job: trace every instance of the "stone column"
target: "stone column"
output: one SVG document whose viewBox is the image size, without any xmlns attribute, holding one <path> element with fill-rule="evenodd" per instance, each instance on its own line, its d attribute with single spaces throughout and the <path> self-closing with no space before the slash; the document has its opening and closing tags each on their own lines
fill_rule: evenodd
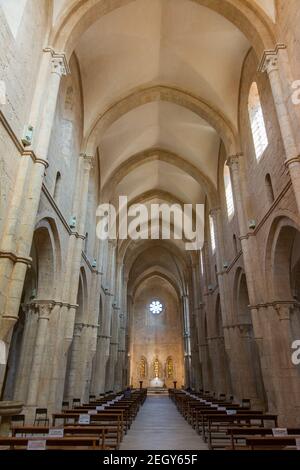
<svg viewBox="0 0 300 470">
<path fill-rule="evenodd" d="M 67 62 L 64 54 L 58 54 L 48 48 L 46 52 L 51 52 L 51 75 L 46 85 L 45 100 L 40 106 L 41 113 L 39 116 L 40 126 L 33 143 L 33 150 L 24 151 L 18 171 L 16 186 L 10 206 L 8 219 L 5 225 L 5 231 L 1 240 L 0 275 L 0 292 L 6 292 L 5 296 L 0 297 L 1 304 L 0 339 L 4 338 L 17 320 L 20 301 L 30 253 L 34 228 L 45 168 L 48 164 L 47 159 L 52 127 L 54 119 L 58 95 L 61 77 L 69 71 Z M 35 92 L 40 95 L 40 91 Z M 41 85 L 37 84 L 37 88 Z"/>
<path fill-rule="evenodd" d="M 85 237 L 85 228 L 87 208 L 88 193 L 90 172 L 93 164 L 94 157 L 86 154 L 81 154 L 80 157 L 79 171 L 81 175 L 80 186 L 78 190 L 80 197 L 79 207 L 73 209 L 77 212 L 73 213 L 77 218 L 77 233 L 73 233 L 71 236 L 67 261 L 67 267 L 65 279 L 64 300 L 71 305 L 76 305 L 82 250 L 83 244 Z M 67 314 L 68 319 L 66 326 L 65 336 L 70 341 L 73 332 L 76 308 L 69 307 Z"/>
<path fill-rule="evenodd" d="M 93 354 L 90 355 L 91 364 L 92 364 L 91 370 L 90 385 L 90 389 L 89 394 L 97 396 L 99 392 L 96 387 L 96 383 L 98 371 L 98 369 L 103 366 L 101 358 L 98 354 L 99 345 L 100 339 L 100 329 L 102 325 L 103 319 L 103 307 L 101 301 L 101 286 L 102 272 L 94 269 L 93 275 L 93 279 L 92 286 L 90 292 L 90 297 L 92 305 L 91 312 L 91 320 L 94 325 L 93 332 L 92 341 L 94 348 Z M 96 238 L 96 252 L 97 266 L 100 266 L 100 251 L 100 241 Z M 99 309 L 101 304 L 101 310 Z"/>
<path fill-rule="evenodd" d="M 203 366 L 202 372 L 203 371 L 202 375 L 203 385 L 204 390 L 210 390 L 210 392 L 213 388 L 212 368 L 209 349 L 208 338 L 203 338 L 201 341 L 199 349 L 200 349 L 201 361 L 201 362 Z"/>
<path fill-rule="evenodd" d="M 127 287 L 128 279 L 124 272 L 124 265 L 122 265 L 122 273 L 120 277 L 120 284 L 119 288 L 120 292 L 121 312 L 119 316 L 119 338 L 118 361 L 118 384 L 120 389 L 124 389 L 127 384 L 128 386 L 127 375 L 127 352 L 128 354 L 127 345 L 127 340 L 126 335 L 128 315 L 127 300 Z"/>
<path fill-rule="evenodd" d="M 38 314 L 38 322 L 35 343 L 33 351 L 33 357 L 29 381 L 29 386 L 27 398 L 27 406 L 36 406 L 38 402 L 38 398 L 40 381 L 42 367 L 43 361 L 43 356 L 46 342 L 47 338 L 47 331 L 50 315 L 53 308 L 53 304 L 45 302 L 38 302 L 34 304 Z"/>
<path fill-rule="evenodd" d="M 260 264 L 257 255 L 257 245 L 256 238 L 251 234 L 247 234 L 247 228 L 244 199 L 243 191 L 241 182 L 240 161 L 243 156 L 242 154 L 229 156 L 226 163 L 230 168 L 234 197 L 237 212 L 244 263 L 249 298 L 251 306 L 263 302 L 264 292 L 261 290 L 264 284 Z M 244 390 L 247 390 L 249 378 L 253 372 L 254 368 L 249 362 L 254 351 L 251 352 L 251 347 L 261 352 L 260 344 L 262 331 L 254 321 L 255 309 L 251 308 L 254 337 L 249 336 L 249 329 L 252 325 L 236 325 L 236 329 L 229 328 L 228 332 L 231 332 L 230 337 L 233 335 L 233 349 L 235 349 L 236 344 L 239 343 L 242 349 L 241 355 L 246 354 L 249 359 L 245 359 L 252 371 L 248 376 L 248 383 L 246 379 Z M 263 392 L 257 383 L 256 392 L 251 385 L 249 392 L 252 390 L 253 398 L 253 402 L 257 402 L 258 406 L 262 404 L 262 400 Z M 235 365 L 243 369 L 244 365 L 239 366 L 237 360 L 240 353 L 236 353 L 237 357 L 231 360 L 232 367 Z M 254 364 L 257 371 L 258 376 L 260 369 L 260 364 Z M 259 361 L 263 360 L 260 354 L 260 358 L 256 357 Z M 231 372 L 236 375 L 239 372 Z M 258 378 L 254 376 L 254 381 Z M 232 379 L 232 383 L 236 382 Z M 242 333 L 245 329 L 245 334 Z"/>
<path fill-rule="evenodd" d="M 16 381 L 14 393 L 14 399 L 26 402 L 31 368 L 31 363 L 33 358 L 34 346 L 38 323 L 38 319 L 36 313 L 36 309 L 34 304 L 29 303 L 23 306 L 23 310 L 25 311 L 25 325 L 23 335 L 19 366 Z"/>
<path fill-rule="evenodd" d="M 133 298 L 131 294 L 127 292 L 127 304 L 126 339 L 126 351 L 127 357 L 126 355 L 127 373 L 127 384 L 132 386 L 133 380 L 133 371 L 134 365 L 132 364 L 133 352 L 133 343 L 132 339 L 133 323 Z M 127 280 L 128 282 L 128 277 Z"/>
<path fill-rule="evenodd" d="M 191 346 L 190 329 L 189 306 L 189 300 L 188 295 L 184 294 L 182 297 L 183 317 L 184 321 L 183 322 L 184 330 L 183 334 L 184 352 L 184 361 L 185 383 L 185 387 L 191 387 L 192 383 L 192 375 L 191 352 Z"/>
<path fill-rule="evenodd" d="M 105 392 L 105 386 L 106 366 L 109 355 L 110 335 L 99 334 L 98 337 L 98 341 L 96 355 L 96 362 L 97 366 L 95 370 L 94 394 L 100 394 Z"/>
<path fill-rule="evenodd" d="M 230 365 L 232 384 L 234 395 L 240 399 L 245 398 L 250 398 L 253 408 L 263 408 L 263 402 L 259 394 L 259 389 L 260 385 L 255 370 L 258 365 L 254 363 L 258 359 L 254 349 L 255 343 L 251 333 L 252 329 L 252 325 L 247 323 L 235 323 L 237 324 L 227 325 L 225 329 L 225 335 L 228 339 L 228 343 L 230 344 Z M 258 370 L 260 370 L 260 366 L 259 364 Z"/>
<path fill-rule="evenodd" d="M 210 214 L 213 220 L 214 225 L 215 235 L 216 249 L 215 249 L 217 269 L 217 278 L 220 296 L 221 307 L 223 324 L 225 324 L 228 319 L 229 314 L 227 290 L 227 274 L 223 267 L 224 253 L 223 238 L 222 234 L 221 213 L 221 208 L 214 208 L 210 210 Z"/>
<path fill-rule="evenodd" d="M 78 307 L 76 303 L 77 299 L 79 278 L 83 244 L 85 237 L 85 227 L 89 180 L 90 173 L 93 162 L 93 156 L 84 154 L 80 154 L 78 163 L 76 195 L 73 202 L 73 213 L 77 221 L 76 230 L 71 233 L 69 240 L 65 268 L 61 307 L 60 311 L 56 344 L 57 356 L 54 360 L 52 375 L 53 379 L 53 385 L 49 399 L 53 406 L 61 406 L 61 402 L 63 398 L 68 352 L 72 344 L 76 312 Z"/>
<path fill-rule="evenodd" d="M 121 316 L 120 320 L 119 335 L 118 359 L 117 364 L 117 375 L 116 388 L 119 390 L 123 389 L 127 384 L 126 385 L 124 374 L 125 365 L 126 359 L 125 354 L 126 356 L 126 347 L 125 340 L 126 340 L 125 336 L 126 328 L 124 322 L 124 314 L 120 314 Z"/>
<path fill-rule="evenodd" d="M 72 347 L 68 383 L 67 399 L 74 398 L 81 398 L 81 392 L 80 394 L 77 386 L 76 388 L 77 382 L 77 375 L 81 368 L 81 347 L 80 342 L 83 329 L 83 323 L 75 323 L 74 327 Z"/>
<path fill-rule="evenodd" d="M 211 361 L 213 365 L 212 372 L 213 390 L 219 393 L 225 393 L 227 394 L 231 392 L 231 383 L 229 365 L 226 360 L 226 356 L 225 343 L 224 336 L 209 336 L 207 340 L 208 345 L 208 349 L 211 357 Z"/>
<path fill-rule="evenodd" d="M 95 324 L 88 325 L 88 330 L 86 346 L 85 351 L 86 363 L 86 367 L 84 368 L 83 381 L 84 386 L 83 393 L 83 400 L 88 403 L 89 400 L 89 395 L 91 394 L 92 376 L 93 366 L 93 362 L 95 357 L 97 345 L 97 331 L 99 325 Z"/>
<path fill-rule="evenodd" d="M 110 349 L 109 356 L 109 363 L 108 376 L 106 381 L 107 389 L 110 390 L 114 390 L 116 383 L 115 378 L 116 380 L 116 370 L 118 357 L 119 343 L 118 333 L 119 319 L 119 314 L 120 308 L 114 304 L 113 306 L 112 314 L 111 333 Z"/>
<path fill-rule="evenodd" d="M 262 332 L 262 339 L 260 345 L 260 352 L 262 359 L 262 370 L 267 398 L 268 404 L 268 412 L 279 413 L 279 424 L 283 426 L 292 427 L 298 425 L 298 412 L 300 405 L 300 380 L 298 367 L 292 363 L 292 341 L 295 339 L 293 335 L 293 321 L 298 320 L 300 307 L 298 303 L 294 301 L 285 301 L 261 304 L 253 307 L 255 311 L 253 315 L 254 327 L 258 329 Z"/>
<path fill-rule="evenodd" d="M 120 310 L 118 316 L 118 329 L 117 333 L 118 337 L 118 346 L 116 366 L 115 375 L 115 387 L 117 391 L 123 389 L 126 384 L 124 379 L 126 339 L 126 322 L 127 300 L 127 280 L 124 275 L 124 267 L 123 263 L 119 260 L 117 264 L 117 275 L 116 296 L 120 305 Z"/>
<path fill-rule="evenodd" d="M 117 247 L 116 240 L 109 240 L 108 245 L 108 255 L 107 278 L 106 277 L 107 287 L 109 290 L 110 300 L 107 305 L 107 313 L 109 320 L 109 335 L 111 336 L 108 362 L 107 367 L 106 381 L 105 390 L 114 390 L 115 368 L 117 359 L 118 343 L 118 329 L 119 311 L 119 307 L 115 300 L 116 298 L 116 251 Z"/>
<path fill-rule="evenodd" d="M 286 55 L 286 46 L 283 44 L 277 44 L 274 50 L 265 50 L 259 66 L 259 71 L 264 72 L 266 71 L 268 75 L 272 91 L 283 143 L 285 151 L 285 164 L 289 171 L 294 191 L 299 213 L 300 213 L 300 154 L 294 134 L 293 128 L 289 112 L 285 101 L 279 63 L 286 64 L 284 56 L 281 61 L 281 56 Z"/>
<path fill-rule="evenodd" d="M 101 362 L 101 357 L 99 357 L 99 350 L 100 336 L 99 332 L 100 328 L 100 324 L 99 324 L 97 329 L 97 333 L 96 344 L 95 353 L 93 361 L 92 374 L 90 392 L 91 395 L 93 395 L 97 396 L 99 393 L 97 387 L 97 381 L 98 369 L 102 367 Z"/>
<path fill-rule="evenodd" d="M 70 364 L 68 393 L 67 398 L 79 398 L 83 401 L 88 401 L 89 397 L 91 374 L 92 360 L 96 350 L 96 338 L 94 335 L 94 330 L 96 329 L 97 325 L 86 323 L 75 323 L 73 339 L 71 360 Z"/>
<path fill-rule="evenodd" d="M 208 330 L 205 331 L 205 317 L 207 317 L 207 310 L 211 312 L 213 307 L 210 308 L 211 301 L 211 297 L 212 297 L 208 291 L 208 287 L 211 282 L 211 277 L 209 261 L 209 250 L 208 241 L 205 241 L 203 245 L 202 252 L 203 269 L 204 271 L 203 276 L 202 287 L 204 294 L 205 299 L 206 297 L 206 302 L 199 305 L 199 312 L 201 316 L 199 323 L 200 324 L 199 337 L 198 341 L 199 343 L 199 352 L 200 362 L 202 366 L 202 388 L 205 390 L 212 390 L 213 386 L 212 375 L 212 371 L 209 348 L 208 339 Z"/>
<path fill-rule="evenodd" d="M 103 317 L 103 322 L 100 328 L 100 333 L 98 336 L 97 353 L 97 364 L 99 364 L 95 376 L 95 388 L 97 391 L 97 393 L 104 393 L 106 388 L 106 379 L 107 365 L 109 357 L 110 351 L 111 329 L 111 322 L 112 296 L 107 290 L 105 293 L 105 297 Z"/>
<path fill-rule="evenodd" d="M 260 287 L 262 284 L 260 265 L 256 261 L 257 257 L 253 255 L 257 253 L 256 241 L 255 237 L 246 235 L 248 230 L 245 209 L 243 190 L 241 182 L 240 159 L 243 158 L 242 153 L 234 155 L 228 157 L 226 163 L 230 169 L 231 178 L 236 209 L 243 255 L 245 271 L 250 302 L 254 304 L 263 299 L 260 292 Z"/>
<path fill-rule="evenodd" d="M 202 387 L 202 375 L 200 359 L 199 352 L 199 331 L 201 327 L 200 320 L 201 322 L 201 317 L 199 313 L 201 301 L 200 289 L 199 268 L 199 257 L 193 262 L 192 267 L 191 275 L 192 285 L 193 298 L 192 321 L 191 335 L 192 345 L 192 357 L 193 379 L 193 385 L 197 391 Z"/>
</svg>

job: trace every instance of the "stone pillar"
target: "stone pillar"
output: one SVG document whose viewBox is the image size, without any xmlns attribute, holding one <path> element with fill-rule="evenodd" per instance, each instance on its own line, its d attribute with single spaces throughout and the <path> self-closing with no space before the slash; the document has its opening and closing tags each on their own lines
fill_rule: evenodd
<svg viewBox="0 0 300 470">
<path fill-rule="evenodd" d="M 204 294 L 203 296 L 206 298 L 206 303 L 201 303 L 199 306 L 199 316 L 200 314 L 199 323 L 200 328 L 198 333 L 199 337 L 198 339 L 199 347 L 199 355 L 200 361 L 202 368 L 202 388 L 206 390 L 212 390 L 213 386 L 212 376 L 212 372 L 209 349 L 208 340 L 208 332 L 205 328 L 205 319 L 207 315 L 206 310 L 212 311 L 209 307 L 211 300 L 211 296 L 208 291 L 209 284 L 211 284 L 209 258 L 209 249 L 208 242 L 205 240 L 202 250 L 203 271 L 202 287 Z"/>
<path fill-rule="evenodd" d="M 96 336 L 93 334 L 98 325 L 86 323 L 75 323 L 72 352 L 70 368 L 70 374 L 68 398 L 80 398 L 83 402 L 87 402 L 89 399 L 90 386 L 92 367 L 92 363 L 93 357 L 96 351 Z"/>
<path fill-rule="evenodd" d="M 216 246 L 215 251 L 216 256 L 217 272 L 217 278 L 219 289 L 222 310 L 223 320 L 226 318 L 228 310 L 227 305 L 227 297 L 225 294 L 226 290 L 226 275 L 224 272 L 223 264 L 224 256 L 223 240 L 221 222 L 221 208 L 214 208 L 210 210 L 210 215 L 213 219 L 215 234 L 215 242 Z"/>
<path fill-rule="evenodd" d="M 213 386 L 213 390 L 219 393 L 223 393 L 228 394 L 231 392 L 231 381 L 230 374 L 229 365 L 226 360 L 227 354 L 225 348 L 225 343 L 224 336 L 210 336 L 207 340 L 209 353 L 211 357 L 211 361 L 213 365 L 212 372 Z"/>
<path fill-rule="evenodd" d="M 197 341 L 199 362 L 198 381 L 198 388 L 201 389 L 203 388 L 203 375 L 204 371 L 203 370 L 204 368 L 203 357 L 201 349 L 201 345 L 203 342 L 203 329 L 202 327 L 203 323 L 204 309 L 204 305 L 201 301 L 195 311 L 195 315 L 197 319 Z"/>
<path fill-rule="evenodd" d="M 182 295 L 183 316 L 184 322 L 183 321 L 184 327 L 183 337 L 184 347 L 184 361 L 185 383 L 185 387 L 191 387 L 192 383 L 192 374 L 191 351 L 191 346 L 190 329 L 189 306 L 189 300 L 188 295 Z"/>
<path fill-rule="evenodd" d="M 31 367 L 33 356 L 35 340 L 37 330 L 38 322 L 35 305 L 30 303 L 23 306 L 23 309 L 25 313 L 25 325 L 23 335 L 19 366 L 15 384 L 14 397 L 15 400 L 26 402 L 29 382 Z"/>
<path fill-rule="evenodd" d="M 226 163 L 230 168 L 232 184 L 238 219 L 240 232 L 240 238 L 242 247 L 247 286 L 250 303 L 252 305 L 263 302 L 264 292 L 261 290 L 264 284 L 259 260 L 256 255 L 257 251 L 257 245 L 256 238 L 250 234 L 246 234 L 247 230 L 247 226 L 244 207 L 245 207 L 241 180 L 240 163 L 240 159 L 243 158 L 242 154 L 229 156 Z M 262 331 L 254 320 L 255 313 L 255 309 L 251 307 L 251 315 L 253 327 L 254 337 L 249 334 L 252 325 L 238 325 L 233 330 L 229 328 L 230 336 L 233 336 L 233 350 L 239 342 L 242 349 L 241 355 L 248 354 L 248 359 L 243 360 L 250 365 L 252 371 L 248 378 L 252 375 L 255 368 L 257 371 L 256 378 L 252 379 L 257 381 L 257 378 L 260 374 L 260 364 L 249 364 L 249 361 L 253 360 L 253 347 L 260 357 L 256 356 L 256 359 L 260 362 L 263 360 L 262 355 L 262 350 L 260 347 Z M 258 406 L 262 406 L 264 393 L 259 384 L 256 385 L 256 392 L 251 385 L 250 390 L 253 395 L 253 402 L 257 401 Z M 231 365 L 243 368 L 245 365 L 238 365 L 239 352 L 237 356 L 231 360 Z M 232 371 L 235 376 L 239 372 Z M 247 379 L 245 388 L 247 390 Z M 245 330 L 245 334 L 241 333 Z M 241 363 L 244 363 L 242 358 Z"/>
<path fill-rule="evenodd" d="M 260 286 L 262 285 L 260 265 L 254 260 L 258 259 L 252 254 L 257 253 L 256 241 L 255 237 L 246 235 L 248 230 L 245 209 L 243 190 L 241 182 L 240 159 L 243 158 L 242 153 L 234 155 L 228 157 L 226 163 L 230 169 L 231 178 L 236 209 L 243 255 L 245 271 L 250 302 L 254 304 L 262 299 L 260 291 Z"/>
<path fill-rule="evenodd" d="M 122 274 L 120 278 L 120 296 L 121 308 L 122 310 L 119 316 L 119 339 L 118 362 L 118 380 L 119 388 L 123 389 L 129 384 L 127 376 L 128 366 L 127 362 L 128 356 L 127 357 L 128 352 L 127 337 L 126 335 L 127 331 L 128 313 L 127 300 L 127 287 L 128 279 L 124 273 L 124 264 L 122 267 Z"/>
<path fill-rule="evenodd" d="M 265 50 L 259 66 L 259 72 L 267 72 L 269 79 L 272 91 L 283 143 L 285 151 L 285 164 L 289 171 L 293 187 L 299 213 L 300 213 L 300 156 L 291 121 L 290 115 L 284 98 L 283 85 L 280 72 L 280 64 L 286 64 L 285 57 L 281 58 L 283 56 L 286 56 L 286 46 L 283 44 L 277 44 L 274 50 Z"/>
<path fill-rule="evenodd" d="M 245 398 L 250 398 L 253 408 L 263 408 L 263 402 L 259 394 L 260 383 L 258 382 L 258 378 L 255 372 L 257 365 L 255 362 L 258 358 L 254 353 L 253 347 L 255 344 L 251 333 L 252 329 L 252 325 L 247 323 L 243 324 L 237 324 L 227 325 L 225 329 L 225 336 L 227 336 L 230 347 L 230 366 L 233 391 L 234 395 L 240 399 Z M 260 370 L 260 364 L 258 369 Z"/>
<path fill-rule="evenodd" d="M 93 366 L 93 362 L 95 357 L 97 344 L 97 331 L 98 325 L 89 325 L 88 331 L 88 335 L 85 354 L 86 354 L 86 366 L 84 370 L 83 383 L 84 383 L 83 396 L 83 400 L 87 402 L 89 401 L 89 397 L 91 393 L 92 378 Z"/>
<path fill-rule="evenodd" d="M 292 351 L 291 346 L 294 338 L 292 332 L 292 322 L 299 317 L 299 304 L 293 301 L 281 301 L 252 306 L 253 311 L 252 314 L 255 329 L 259 329 L 262 333 L 262 339 L 260 345 L 260 352 L 262 359 L 262 370 L 268 403 L 268 412 L 279 413 L 279 422 L 280 426 L 294 427 L 298 425 L 298 412 L 300 405 L 300 380 L 298 367 L 292 363 Z"/>
<path fill-rule="evenodd" d="M 105 392 L 106 367 L 109 355 L 110 335 L 99 334 L 98 338 L 98 342 L 96 356 L 97 363 L 97 367 L 95 371 L 95 382 L 94 389 L 96 394 L 100 394 Z"/>
<path fill-rule="evenodd" d="M 123 373 L 125 366 L 125 356 L 126 352 L 125 347 L 125 334 L 126 330 L 125 323 L 125 317 L 124 313 L 120 313 L 119 316 L 119 333 L 118 352 L 118 356 L 116 370 L 116 375 L 115 373 L 116 380 L 115 387 L 116 385 L 116 390 L 120 390 L 123 389 L 126 384 L 124 381 Z"/>
<path fill-rule="evenodd" d="M 38 402 L 38 397 L 42 366 L 44 357 L 43 356 L 47 339 L 47 331 L 50 315 L 53 308 L 53 304 L 41 301 L 34 304 L 37 310 L 38 316 L 38 322 L 35 343 L 33 351 L 33 360 L 32 360 L 27 399 L 27 406 L 36 406 Z"/>
<path fill-rule="evenodd" d="M 58 54 L 48 48 L 46 52 L 51 52 L 51 75 L 46 85 L 45 100 L 39 107 L 42 111 L 39 117 L 40 125 L 33 143 L 33 150 L 24 151 L 18 171 L 16 186 L 8 213 L 8 218 L 5 224 L 5 229 L 1 242 L 0 275 L 0 292 L 6 292 L 5 296 L 0 297 L 1 318 L 0 327 L 0 339 L 5 338 L 17 320 L 19 307 L 27 266 L 30 261 L 29 257 L 36 218 L 45 168 L 48 164 L 47 161 L 48 151 L 56 107 L 61 77 L 68 72 L 68 65 L 64 54 Z M 38 96 L 42 93 L 37 91 Z"/>
<path fill-rule="evenodd" d="M 104 393 L 106 388 L 106 374 L 108 366 L 108 362 L 110 351 L 111 329 L 111 321 L 112 297 L 109 291 L 105 291 L 105 298 L 103 316 L 103 322 L 100 328 L 100 333 L 98 336 L 97 353 L 97 360 L 99 365 L 95 374 L 95 387 L 98 393 Z"/>
<path fill-rule="evenodd" d="M 74 327 L 72 347 L 68 383 L 67 399 L 74 398 L 81 398 L 81 392 L 78 388 L 78 383 L 77 376 L 81 369 L 81 337 L 84 325 L 81 323 L 75 323 Z"/>
<path fill-rule="evenodd" d="M 197 262 L 194 263 L 192 267 L 193 296 L 193 302 L 194 306 L 193 311 L 193 323 L 194 321 L 193 336 L 194 352 L 195 358 L 193 362 L 194 366 L 195 388 L 198 390 L 202 388 L 202 369 L 200 349 L 201 337 L 202 306 L 203 306 L 201 295 L 200 267 L 199 264 L 199 254 L 197 253 L 198 257 Z"/>
<path fill-rule="evenodd" d="M 195 261 L 192 265 L 190 278 L 191 280 L 191 290 L 192 294 L 191 305 L 191 314 L 190 319 L 191 323 L 190 328 L 191 338 L 191 365 L 192 369 L 191 378 L 192 388 L 199 389 L 200 381 L 200 369 L 199 354 L 198 337 L 197 333 L 198 329 L 198 325 L 197 310 L 199 294 L 198 289 L 199 284 L 198 271 L 198 266 Z"/>
<path fill-rule="evenodd" d="M 134 365 L 132 364 L 133 352 L 132 330 L 133 326 L 133 298 L 131 294 L 127 292 L 127 318 L 126 329 L 126 349 L 127 379 L 127 384 L 132 385 L 133 381 L 133 371 Z"/>
<path fill-rule="evenodd" d="M 108 390 L 114 390 L 116 385 L 116 380 L 117 370 L 116 372 L 118 358 L 119 342 L 118 332 L 119 324 L 119 313 L 120 309 L 117 305 L 113 305 L 112 313 L 111 332 L 110 350 L 109 355 L 109 365 L 107 381 L 106 382 Z"/>
<path fill-rule="evenodd" d="M 118 334 L 119 312 L 119 307 L 114 299 L 115 299 L 116 287 L 116 250 L 117 246 L 115 240 L 109 240 L 108 245 L 109 252 L 108 253 L 107 280 L 106 280 L 108 289 L 109 289 L 110 300 L 107 304 L 107 311 L 109 322 L 109 333 L 111 337 L 108 362 L 107 367 L 106 381 L 105 390 L 114 390 L 115 372 L 115 368 L 117 360 L 118 342 Z"/>
<path fill-rule="evenodd" d="M 103 311 L 103 307 L 101 299 L 101 283 L 103 274 L 101 270 L 102 248 L 103 242 L 97 239 L 95 240 L 96 246 L 95 248 L 96 254 L 95 258 L 97 259 L 97 269 L 93 269 L 93 277 L 92 284 L 90 292 L 91 312 L 91 321 L 94 325 L 93 333 L 93 337 L 94 351 L 91 357 L 92 366 L 91 375 L 90 389 L 89 394 L 97 396 L 99 392 L 97 391 L 96 383 L 98 371 L 103 365 L 101 362 L 101 357 L 99 357 L 98 353 L 100 338 L 100 329 L 102 325 L 104 312 Z"/>
<path fill-rule="evenodd" d="M 93 361 L 92 376 L 91 383 L 90 394 L 93 395 L 97 396 L 99 393 L 97 386 L 97 382 L 98 370 L 102 368 L 101 359 L 99 355 L 100 343 L 101 340 L 99 330 L 100 332 L 100 325 L 99 323 L 97 330 L 97 337 L 96 348 L 94 357 Z"/>
<path fill-rule="evenodd" d="M 223 238 L 222 234 L 221 213 L 220 208 L 211 209 L 210 214 L 213 219 L 215 232 L 216 249 L 215 249 L 217 269 L 217 280 L 219 289 L 223 326 L 227 322 L 230 314 L 230 310 L 228 306 L 229 299 L 227 294 L 228 290 L 227 285 L 227 274 L 223 267 L 224 253 Z"/>
<path fill-rule="evenodd" d="M 54 376 L 60 375 L 60 380 L 64 382 L 65 376 L 68 350 L 72 344 L 77 305 L 76 305 L 83 243 L 85 238 L 85 229 L 89 181 L 90 172 L 93 164 L 94 157 L 86 154 L 81 154 L 79 160 L 77 181 L 80 186 L 76 190 L 80 194 L 80 198 L 75 198 L 73 206 L 73 213 L 77 220 L 76 228 L 78 232 L 72 232 L 69 242 L 63 290 L 63 300 L 61 310 L 59 330 L 62 330 L 62 337 L 57 346 L 60 350 L 61 357 L 60 361 L 56 364 L 53 372 Z M 63 394 L 63 383 L 60 387 Z M 60 372 L 56 369 L 60 369 Z"/>
</svg>

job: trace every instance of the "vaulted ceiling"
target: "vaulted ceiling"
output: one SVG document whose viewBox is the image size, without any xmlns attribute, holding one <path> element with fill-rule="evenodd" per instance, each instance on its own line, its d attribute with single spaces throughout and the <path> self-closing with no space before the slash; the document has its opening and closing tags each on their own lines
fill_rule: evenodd
<svg viewBox="0 0 300 470">
<path fill-rule="evenodd" d="M 83 93 L 85 142 L 90 141 L 98 147 L 101 188 L 112 201 L 120 195 L 127 195 L 130 202 L 140 202 L 154 198 L 172 203 L 204 203 L 217 188 L 218 159 L 222 136 L 219 128 L 226 128 L 229 135 L 235 135 L 238 121 L 238 103 L 241 72 L 244 59 L 252 45 L 237 26 L 213 9 L 192 0 L 131 0 L 117 3 L 117 7 L 109 9 L 93 21 L 89 21 L 76 41 L 74 50 L 80 67 Z M 260 13 L 271 21 L 275 19 L 274 0 L 255 0 L 255 4 L 260 7 Z M 65 8 L 75 4 L 76 0 L 55 0 L 52 23 L 59 23 L 59 17 Z M 89 3 L 81 0 L 78 4 Z"/>
<path fill-rule="evenodd" d="M 95 22 L 81 37 L 75 51 L 79 61 L 82 77 L 84 101 L 84 131 L 88 136 L 99 118 L 127 97 L 157 85 L 177 89 L 198 98 L 223 114 L 234 129 L 237 125 L 237 111 L 240 75 L 243 62 L 250 45 L 246 38 L 233 24 L 217 13 L 188 0 L 137 0 L 113 11 Z M 133 155 L 151 148 L 160 148 L 179 155 L 198 168 L 217 187 L 217 171 L 220 137 L 212 126 L 193 111 L 178 103 L 151 100 L 151 96 L 121 112 L 102 134 L 99 143 L 101 163 L 101 183 L 105 184 L 114 170 Z M 200 185 L 189 176 L 184 176 L 181 170 L 157 161 L 135 170 L 129 175 L 125 175 L 118 192 L 136 197 L 138 193 L 160 188 L 182 198 L 186 202 L 203 202 L 203 188 L 195 188 Z"/>
</svg>

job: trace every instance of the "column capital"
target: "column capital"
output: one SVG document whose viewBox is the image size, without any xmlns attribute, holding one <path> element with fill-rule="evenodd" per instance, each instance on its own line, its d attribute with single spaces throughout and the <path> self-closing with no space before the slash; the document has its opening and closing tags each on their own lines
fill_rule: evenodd
<svg viewBox="0 0 300 470">
<path fill-rule="evenodd" d="M 238 154 L 228 156 L 226 161 L 226 165 L 231 168 L 234 169 L 238 169 L 240 158 L 243 157 L 243 153 L 236 153 Z"/>
<path fill-rule="evenodd" d="M 209 215 L 210 215 L 214 218 L 215 218 L 221 213 L 221 209 L 220 207 L 216 207 L 211 209 L 210 208 Z"/>
<path fill-rule="evenodd" d="M 51 54 L 52 59 L 51 63 L 52 67 L 51 72 L 53 73 L 57 73 L 60 77 L 65 75 L 69 75 L 71 73 L 66 55 L 64 52 L 57 52 L 51 47 L 47 47 L 43 49 L 43 51 Z"/>
<path fill-rule="evenodd" d="M 278 53 L 280 49 L 286 49 L 286 45 L 282 43 L 276 44 L 276 45 L 274 49 L 269 49 L 264 51 L 261 59 L 259 64 L 258 71 L 262 73 L 266 71 L 269 73 L 273 71 L 278 69 Z"/>
<path fill-rule="evenodd" d="M 39 319 L 44 319 L 49 320 L 51 312 L 54 307 L 55 304 L 53 302 L 45 301 L 47 302 L 39 301 L 35 301 L 37 302 L 33 302 L 34 307 L 37 313 L 38 313 Z"/>
<path fill-rule="evenodd" d="M 91 170 L 93 167 L 94 161 L 94 157 L 93 155 L 89 155 L 85 153 L 81 153 L 80 156 L 83 159 L 84 167 L 87 171 Z"/>
<path fill-rule="evenodd" d="M 76 336 L 80 337 L 84 326 L 83 323 L 75 323 L 74 328 L 74 336 Z"/>
</svg>

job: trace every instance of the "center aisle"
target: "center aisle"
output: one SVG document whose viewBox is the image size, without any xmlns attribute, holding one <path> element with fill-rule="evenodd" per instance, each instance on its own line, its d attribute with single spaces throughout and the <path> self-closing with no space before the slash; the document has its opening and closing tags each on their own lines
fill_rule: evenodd
<svg viewBox="0 0 300 470">
<path fill-rule="evenodd" d="M 131 428 L 120 446 L 120 450 L 208 450 L 207 446 L 202 439 L 178 412 L 173 402 L 167 396 L 149 395 L 139 412 Z"/>
</svg>

